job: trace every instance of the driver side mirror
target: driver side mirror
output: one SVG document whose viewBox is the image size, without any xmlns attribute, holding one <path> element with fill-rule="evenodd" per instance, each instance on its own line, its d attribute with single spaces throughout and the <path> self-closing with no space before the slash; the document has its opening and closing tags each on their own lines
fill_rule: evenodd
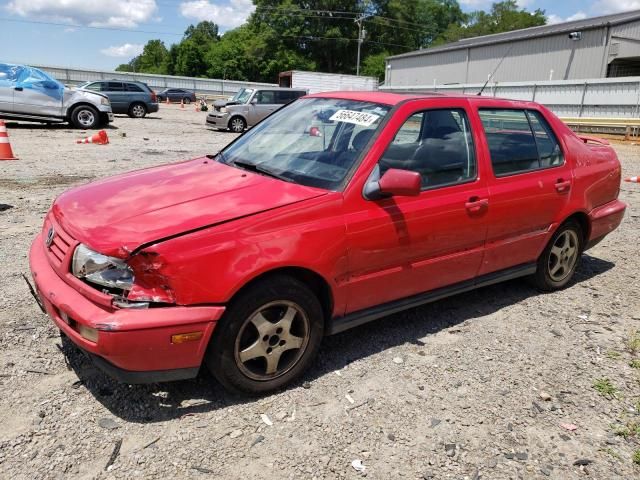
<svg viewBox="0 0 640 480">
<path fill-rule="evenodd" d="M 407 170 L 390 168 L 380 178 L 380 166 L 377 164 L 369 179 L 365 185 L 363 193 L 365 198 L 369 200 L 376 200 L 392 196 L 418 196 L 421 191 L 422 180 L 419 173 Z"/>
<path fill-rule="evenodd" d="M 256 105 L 258 102 L 257 98 L 253 98 L 252 100 L 251 98 L 250 104 L 252 105 Z"/>
<path fill-rule="evenodd" d="M 417 172 L 401 169 L 397 169 L 391 168 L 385 172 L 378 182 L 381 194 L 387 196 L 418 196 L 421 191 L 421 175 Z"/>
</svg>

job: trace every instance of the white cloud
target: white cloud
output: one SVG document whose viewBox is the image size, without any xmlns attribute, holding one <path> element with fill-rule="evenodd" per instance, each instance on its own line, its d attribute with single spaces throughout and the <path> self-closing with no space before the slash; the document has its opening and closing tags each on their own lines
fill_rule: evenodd
<svg viewBox="0 0 640 480">
<path fill-rule="evenodd" d="M 152 19 L 157 10 L 156 0 L 102 0 L 98 1 L 84 0 L 12 0 L 4 7 L 8 12 L 22 17 L 43 20 L 98 27 L 110 27 L 133 28 Z"/>
<path fill-rule="evenodd" d="M 547 15 L 547 24 L 554 24 L 573 21 L 577 20 L 581 20 L 587 18 L 587 16 L 583 11 L 579 11 L 574 14 L 566 18 L 563 18 L 557 15 L 553 14 Z"/>
<path fill-rule="evenodd" d="M 144 45 L 138 44 L 134 44 L 127 43 L 117 46 L 111 46 L 106 48 L 99 51 L 104 55 L 112 57 L 126 57 L 130 58 L 138 55 L 142 53 Z"/>
<path fill-rule="evenodd" d="M 230 0 L 229 3 L 215 2 L 208 0 L 191 0 L 180 3 L 180 12 L 184 17 L 198 21 L 210 20 L 218 25 L 224 30 L 237 27 L 243 24 L 255 8 L 251 0 Z"/>
<path fill-rule="evenodd" d="M 622 12 L 631 10 L 640 9 L 640 0 L 598 0 L 591 6 L 591 10 L 601 15 Z"/>
</svg>

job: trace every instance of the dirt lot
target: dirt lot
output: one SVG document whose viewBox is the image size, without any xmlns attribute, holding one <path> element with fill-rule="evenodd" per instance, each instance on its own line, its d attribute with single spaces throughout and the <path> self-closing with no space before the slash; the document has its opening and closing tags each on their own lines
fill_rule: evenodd
<svg viewBox="0 0 640 480">
<path fill-rule="evenodd" d="M 0 215 L 0 478 L 136 478 L 311 479 L 356 478 L 395 479 L 640 478 L 640 465 L 633 465 L 632 456 L 640 447 L 640 369 L 630 366 L 635 357 L 640 368 L 640 339 L 629 345 L 633 329 L 640 329 L 640 213 L 640 184 L 623 184 L 621 196 L 630 206 L 622 227 L 583 257 L 574 285 L 561 292 L 541 296 L 522 281 L 514 281 L 424 306 L 327 339 L 316 364 L 300 383 L 281 393 L 257 400 L 238 399 L 224 393 L 206 373 L 196 380 L 163 385 L 127 386 L 114 383 L 68 346 L 63 347 L 52 323 L 37 309 L 20 274 L 28 272 L 27 251 L 53 198 L 65 189 L 106 175 L 215 152 L 235 136 L 205 129 L 203 113 L 163 106 L 159 113 L 141 121 L 117 116 L 108 146 L 77 145 L 73 142 L 83 134 L 65 127 L 8 126 L 17 162 L 0 162 L 0 203 L 14 206 Z M 640 145 L 616 145 L 626 175 L 640 175 Z M 359 459 L 367 470 L 359 474 L 351 464 Z"/>
</svg>

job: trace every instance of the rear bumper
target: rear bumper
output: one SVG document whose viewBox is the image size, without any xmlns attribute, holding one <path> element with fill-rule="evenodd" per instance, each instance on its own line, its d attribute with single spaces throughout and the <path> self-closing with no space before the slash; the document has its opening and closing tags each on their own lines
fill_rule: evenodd
<svg viewBox="0 0 640 480">
<path fill-rule="evenodd" d="M 619 200 L 615 200 L 594 209 L 589 213 L 590 225 L 591 226 L 590 233 L 587 243 L 587 248 L 592 247 L 621 224 L 627 205 Z"/>
<path fill-rule="evenodd" d="M 157 103 L 151 103 L 147 104 L 147 109 L 148 113 L 155 113 L 159 111 L 159 104 Z"/>
<path fill-rule="evenodd" d="M 38 235 L 31 246 L 29 259 L 31 271 L 38 294 L 49 316 L 60 330 L 76 345 L 91 356 L 98 366 L 117 379 L 130 383 L 139 383 L 195 377 L 200 366 L 210 338 L 216 323 L 226 309 L 222 306 L 175 307 L 152 308 L 141 310 L 113 308 L 108 309 L 92 302 L 58 276 L 49 262 L 42 238 Z M 203 332 L 199 340 L 176 344 L 171 343 L 172 334 Z M 90 341 L 79 334 L 80 325 L 99 330 L 97 341 Z"/>
</svg>

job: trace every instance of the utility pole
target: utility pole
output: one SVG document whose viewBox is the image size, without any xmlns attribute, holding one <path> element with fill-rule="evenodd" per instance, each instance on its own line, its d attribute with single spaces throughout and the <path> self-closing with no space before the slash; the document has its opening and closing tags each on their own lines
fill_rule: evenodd
<svg viewBox="0 0 640 480">
<path fill-rule="evenodd" d="M 357 67 L 356 74 L 359 75 L 360 73 L 361 46 L 364 40 L 364 36 L 366 35 L 366 31 L 363 27 L 362 22 L 367 19 L 373 16 L 373 14 L 362 14 L 356 18 L 355 18 L 354 22 L 358 24 L 358 37 L 357 60 Z"/>
</svg>

